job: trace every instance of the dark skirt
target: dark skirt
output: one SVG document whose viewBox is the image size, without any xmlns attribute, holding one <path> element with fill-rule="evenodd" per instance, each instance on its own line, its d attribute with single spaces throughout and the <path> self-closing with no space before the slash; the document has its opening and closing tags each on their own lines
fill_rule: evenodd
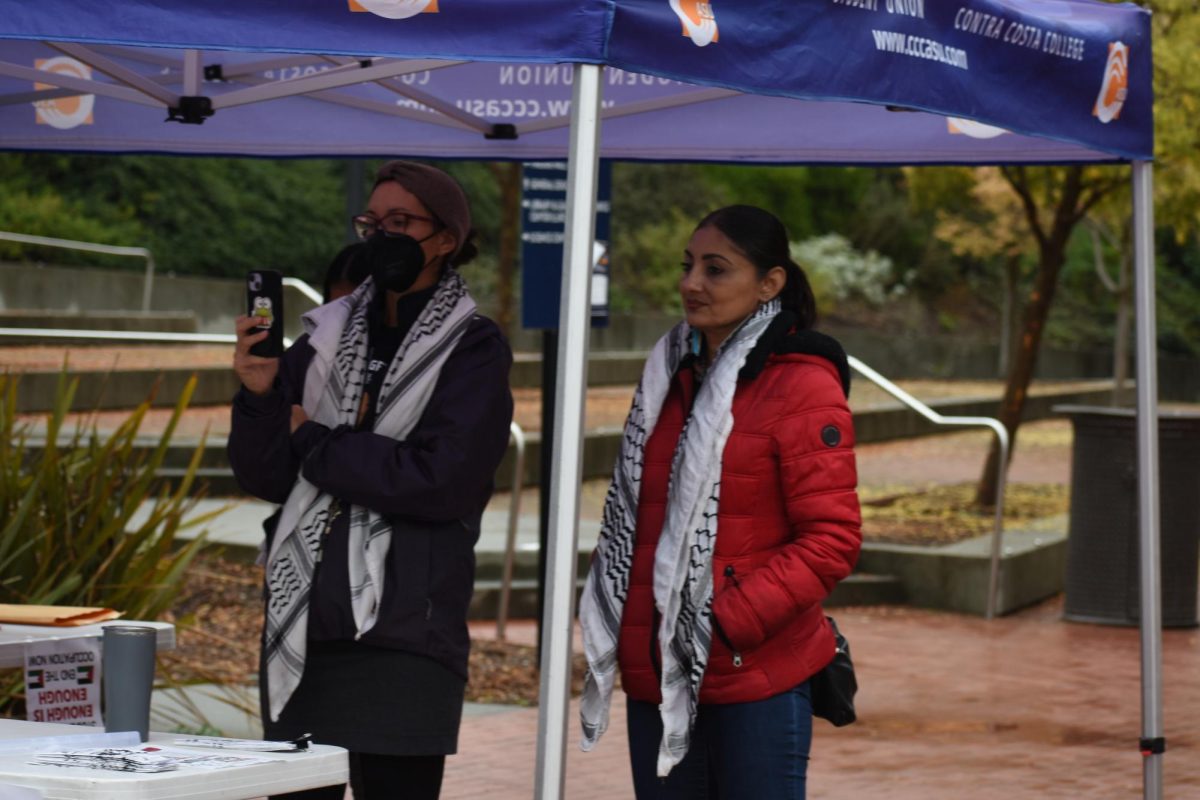
<svg viewBox="0 0 1200 800">
<path fill-rule="evenodd" d="M 433 659 L 401 651 L 369 646 L 356 642 L 309 642 L 302 680 L 275 723 L 269 719 L 265 670 L 259 669 L 265 738 L 286 741 L 310 732 L 315 743 L 341 746 L 352 752 L 391 755 L 447 755 L 455 753 L 464 700 L 465 680 Z"/>
</svg>

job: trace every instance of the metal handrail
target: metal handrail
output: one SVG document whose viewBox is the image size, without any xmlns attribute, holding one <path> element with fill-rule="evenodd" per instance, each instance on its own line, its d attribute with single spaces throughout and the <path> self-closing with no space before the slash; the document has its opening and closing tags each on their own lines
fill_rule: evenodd
<svg viewBox="0 0 1200 800">
<path fill-rule="evenodd" d="M 997 613 L 1001 554 L 1002 550 L 1004 503 L 1010 439 L 1007 429 L 1000 421 L 993 418 L 977 416 L 943 416 L 855 357 L 848 355 L 848 362 L 853 369 L 906 405 L 937 425 L 989 427 L 996 435 L 1000 447 L 994 529 L 992 543 L 986 615 L 987 620 L 994 619 Z"/>
<path fill-rule="evenodd" d="M 143 287 L 142 311 L 146 312 L 150 311 L 155 264 L 152 252 L 148 248 L 117 246 L 16 233 L 0 230 L 0 240 L 110 255 L 138 257 L 146 259 L 146 268 Z M 322 294 L 303 280 L 292 277 L 283 277 L 282 286 L 294 288 L 315 304 L 320 305 L 325 302 Z"/>
<path fill-rule="evenodd" d="M 161 342 L 191 344 L 236 344 L 236 334 L 215 334 L 157 331 L 118 331 L 83 329 L 25 328 L 0 327 L 0 337 L 42 338 L 57 339 L 82 339 L 133 342 Z M 284 347 L 290 347 L 294 341 L 284 336 Z"/>
<path fill-rule="evenodd" d="M 514 420 L 510 425 L 510 436 L 516 447 L 510 501 L 504 563 L 502 575 L 497 620 L 496 636 L 498 640 L 504 641 L 509 607 L 516 541 L 519 521 L 522 491 L 524 480 L 524 466 L 526 442 L 524 431 Z"/>
<path fill-rule="evenodd" d="M 300 279 L 292 277 L 284 277 L 281 284 L 285 287 L 290 287 L 299 291 L 317 305 L 322 305 L 325 301 L 321 293 L 317 292 L 314 288 L 304 281 Z"/>
<path fill-rule="evenodd" d="M 142 310 L 147 313 L 150 309 L 153 280 L 155 271 L 155 261 L 152 253 L 148 248 L 116 246 L 39 236 L 0 231 L 0 240 L 110 255 L 137 257 L 144 258 L 146 263 L 143 287 Z"/>
<path fill-rule="evenodd" d="M 190 344 L 234 344 L 237 340 L 235 334 L 215 334 L 157 331 L 116 331 L 92 329 L 68 329 L 0 327 L 0 337 L 44 338 L 57 339 L 85 339 L 115 341 L 183 343 Z M 282 281 L 282 286 L 293 288 L 317 305 L 324 303 L 322 295 L 306 282 L 298 278 L 286 277 Z M 61 241 L 4 232 L 0 232 L 0 238 L 31 243 L 39 243 Z M 90 245 L 90 247 L 108 249 L 93 251 L 111 253 L 117 250 L 143 250 L 143 248 L 112 248 L 100 245 Z M 285 347 L 291 347 L 293 340 L 285 336 L 283 340 Z M 144 301 L 148 307 L 148 289 Z M 144 252 L 149 258 L 149 251 Z"/>
</svg>

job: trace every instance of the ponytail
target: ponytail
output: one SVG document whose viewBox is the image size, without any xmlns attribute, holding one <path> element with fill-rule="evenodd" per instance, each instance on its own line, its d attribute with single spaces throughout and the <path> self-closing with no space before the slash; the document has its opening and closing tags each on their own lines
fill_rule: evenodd
<svg viewBox="0 0 1200 800">
<path fill-rule="evenodd" d="M 787 276 L 787 281 L 780 293 L 783 308 L 794 312 L 797 317 L 797 329 L 804 330 L 815 328 L 818 318 L 814 295 L 806 275 L 802 268 L 789 258 L 783 266 Z"/>
</svg>

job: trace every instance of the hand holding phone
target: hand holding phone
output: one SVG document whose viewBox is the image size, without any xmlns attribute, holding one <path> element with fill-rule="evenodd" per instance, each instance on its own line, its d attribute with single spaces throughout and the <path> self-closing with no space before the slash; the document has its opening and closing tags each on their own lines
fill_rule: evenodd
<svg viewBox="0 0 1200 800">
<path fill-rule="evenodd" d="M 277 358 L 283 355 L 283 321 L 282 276 L 277 270 L 258 270 L 247 273 L 247 314 L 256 320 L 256 328 L 268 330 L 267 337 L 251 346 L 249 352 L 253 355 L 269 358 Z"/>
<path fill-rule="evenodd" d="M 247 274 L 247 314 L 238 316 L 235 325 L 237 339 L 232 367 L 245 388 L 253 394 L 266 395 L 272 388 L 279 369 L 279 357 L 282 353 L 282 284 L 279 272 L 258 271 Z"/>
</svg>

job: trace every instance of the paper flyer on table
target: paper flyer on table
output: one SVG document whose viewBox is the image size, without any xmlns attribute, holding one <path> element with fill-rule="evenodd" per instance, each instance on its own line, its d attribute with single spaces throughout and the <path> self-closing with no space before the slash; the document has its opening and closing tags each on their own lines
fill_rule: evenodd
<svg viewBox="0 0 1200 800">
<path fill-rule="evenodd" d="M 172 744 L 186 746 L 261 752 L 299 752 L 307 749 L 308 743 L 306 736 L 294 741 L 279 741 L 240 739 L 223 737 L 199 736 L 198 737 L 176 738 Z"/>
<path fill-rule="evenodd" d="M 173 763 L 180 767 L 208 770 L 214 770 L 240 767 L 272 762 L 278 760 L 267 757 L 248 755 L 237 755 L 226 753 L 199 753 L 187 750 L 146 745 L 140 750 L 168 759 Z"/>
<path fill-rule="evenodd" d="M 192 751 L 148 745 L 134 748 L 97 748 L 77 750 L 41 752 L 34 755 L 30 764 L 88 768 L 124 772 L 158 772 L 173 771 L 181 769 L 216 770 L 248 766 L 274 761 L 268 757 L 209 753 L 200 754 Z"/>
</svg>

